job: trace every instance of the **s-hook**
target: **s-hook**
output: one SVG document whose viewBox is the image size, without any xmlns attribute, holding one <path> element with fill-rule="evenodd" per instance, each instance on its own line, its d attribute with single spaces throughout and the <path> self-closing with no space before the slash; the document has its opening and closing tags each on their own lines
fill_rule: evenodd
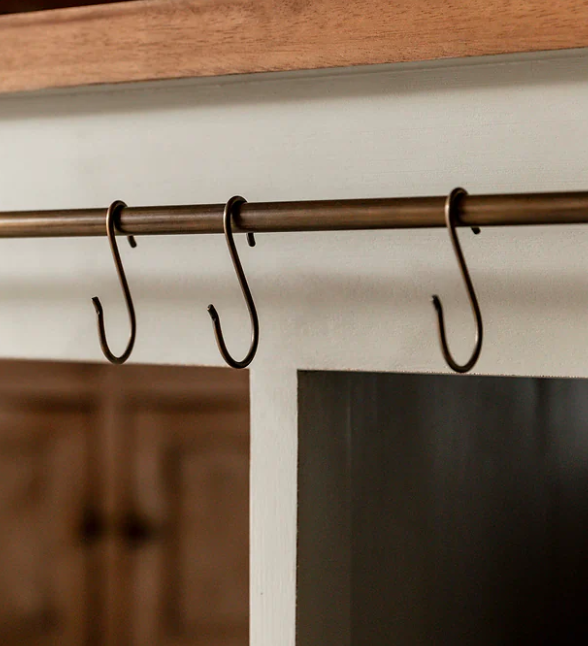
<svg viewBox="0 0 588 646">
<path fill-rule="evenodd" d="M 131 334 L 126 348 L 122 355 L 116 357 L 110 350 L 106 338 L 103 310 L 99 297 L 93 297 L 92 301 L 96 310 L 100 344 L 103 353 L 108 361 L 114 364 L 123 364 L 130 356 L 134 346 L 136 334 L 136 318 L 132 298 L 116 241 L 115 218 L 126 206 L 124 202 L 117 200 L 111 204 L 106 213 L 106 230 L 119 280 L 121 287 L 123 291 L 131 327 Z M 127 236 L 130 246 L 134 249 L 137 245 L 133 236 Z"/>
<path fill-rule="evenodd" d="M 467 291 L 476 324 L 475 346 L 471 357 L 465 364 L 461 365 L 454 360 L 448 347 L 444 319 L 442 304 L 438 296 L 434 295 L 432 299 L 438 318 L 439 337 L 442 351 L 445 360 L 451 369 L 458 373 L 467 373 L 474 367 L 481 353 L 483 334 L 483 324 L 480 309 L 474 289 L 459 242 L 456 231 L 456 205 L 460 199 L 467 195 L 467 191 L 462 188 L 456 188 L 448 196 L 445 203 L 445 220 L 452 244 Z M 479 233 L 479 229 L 473 229 L 474 233 Z"/>
<path fill-rule="evenodd" d="M 228 365 L 233 368 L 240 369 L 246 368 L 252 361 L 255 356 L 259 342 L 259 321 L 254 301 L 241 264 L 233 237 L 232 225 L 233 212 L 247 202 L 242 196 L 233 196 L 225 206 L 223 216 L 223 228 L 230 256 L 249 312 L 252 330 L 252 340 L 248 353 L 242 361 L 235 360 L 230 354 L 227 348 L 222 331 L 220 318 L 216 309 L 212 304 L 208 306 L 208 311 L 211 318 L 219 351 Z M 254 233 L 247 233 L 247 240 L 250 247 L 255 246 Z"/>
</svg>

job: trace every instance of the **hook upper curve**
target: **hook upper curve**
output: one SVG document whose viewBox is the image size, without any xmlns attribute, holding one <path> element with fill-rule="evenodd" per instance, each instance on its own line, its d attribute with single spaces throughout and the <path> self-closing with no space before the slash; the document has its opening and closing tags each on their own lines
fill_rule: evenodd
<svg viewBox="0 0 588 646">
<path fill-rule="evenodd" d="M 448 196 L 445 203 L 445 220 L 455 254 L 466 288 L 471 307 L 475 320 L 476 326 L 475 347 L 469 360 L 464 364 L 458 364 L 454 359 L 448 347 L 442 303 L 437 294 L 431 298 L 437 313 L 439 337 L 442 352 L 445 360 L 451 369 L 458 373 L 467 373 L 474 367 L 480 356 L 483 338 L 483 324 L 481 312 L 473 285 L 457 235 L 455 217 L 456 206 L 459 200 L 468 194 L 464 188 L 456 188 Z"/>
<path fill-rule="evenodd" d="M 211 318 L 218 348 L 226 363 L 231 367 L 237 369 L 246 368 L 252 361 L 256 354 L 259 342 L 259 322 L 255 304 L 240 261 L 233 236 L 232 223 L 234 209 L 238 209 L 247 202 L 242 196 L 234 196 L 226 203 L 223 215 L 223 228 L 229 252 L 249 313 L 252 331 L 252 338 L 249 350 L 244 359 L 240 361 L 233 358 L 229 352 L 224 339 L 219 315 L 213 304 L 208 305 L 208 312 Z M 247 233 L 247 240 L 250 247 L 255 246 L 254 233 Z"/>
<path fill-rule="evenodd" d="M 102 351 L 107 360 L 116 365 L 123 364 L 130 356 L 134 346 L 136 334 L 136 317 L 133 302 L 116 240 L 115 217 L 127 206 L 124 202 L 117 200 L 111 204 L 106 213 L 106 230 L 119 280 L 124 296 L 129 318 L 131 330 L 130 337 L 123 355 L 117 356 L 110 351 L 106 337 L 103 308 L 99 298 L 93 296 L 92 301 L 96 310 L 99 338 Z M 136 240 L 131 236 L 127 236 L 131 248 L 136 248 Z"/>
</svg>

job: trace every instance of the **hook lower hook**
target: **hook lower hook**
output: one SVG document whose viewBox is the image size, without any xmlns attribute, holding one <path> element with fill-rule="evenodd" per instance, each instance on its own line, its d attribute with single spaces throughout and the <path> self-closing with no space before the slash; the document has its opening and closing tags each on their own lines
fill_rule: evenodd
<svg viewBox="0 0 588 646">
<path fill-rule="evenodd" d="M 93 296 L 92 301 L 96 311 L 100 344 L 103 353 L 107 360 L 116 365 L 123 364 L 130 356 L 134 346 L 136 334 L 136 317 L 132 298 L 116 241 L 115 218 L 127 205 L 123 201 L 117 200 L 111 204 L 106 213 L 106 230 L 119 280 L 124 296 L 129 318 L 131 330 L 130 337 L 126 348 L 122 355 L 116 356 L 110 351 L 106 337 L 103 308 L 99 298 Z M 136 248 L 136 242 L 133 236 L 127 236 L 131 248 Z"/>
<path fill-rule="evenodd" d="M 483 327 L 482 316 L 473 285 L 457 235 L 455 220 L 456 205 L 460 199 L 467 195 L 467 191 L 462 188 L 456 188 L 448 196 L 445 203 L 445 220 L 452 244 L 465 285 L 476 325 L 475 347 L 469 360 L 463 365 L 459 364 L 454 360 L 448 347 L 442 303 L 437 294 L 431 298 L 437 313 L 439 336 L 442 352 L 445 360 L 451 369 L 458 373 L 467 373 L 472 369 L 478 360 L 482 349 L 483 333 Z"/>
<path fill-rule="evenodd" d="M 233 212 L 247 202 L 242 196 L 234 196 L 226 203 L 223 215 L 223 228 L 230 256 L 249 312 L 252 331 L 252 338 L 249 350 L 244 359 L 240 361 L 234 359 L 228 351 L 223 334 L 219 315 L 214 305 L 210 304 L 207 309 L 211 318 L 216 339 L 219 350 L 225 361 L 231 367 L 237 369 L 246 368 L 252 361 L 256 354 L 259 342 L 259 321 L 254 301 L 241 264 L 233 237 L 232 224 Z M 255 246 L 254 233 L 247 233 L 247 240 L 250 247 Z"/>
</svg>

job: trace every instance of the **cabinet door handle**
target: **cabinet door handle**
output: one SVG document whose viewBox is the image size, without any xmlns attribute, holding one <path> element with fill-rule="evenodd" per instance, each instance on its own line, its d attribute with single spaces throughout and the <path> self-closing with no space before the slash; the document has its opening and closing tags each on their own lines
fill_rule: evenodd
<svg viewBox="0 0 588 646">
<path fill-rule="evenodd" d="M 103 536 L 105 531 L 105 525 L 101 516 L 95 508 L 90 507 L 86 507 L 83 512 L 80 527 L 80 532 L 81 538 L 84 543 L 89 545 L 93 544 Z"/>
<path fill-rule="evenodd" d="M 156 537 L 157 531 L 148 520 L 134 513 L 129 513 L 123 520 L 121 529 L 123 537 L 131 547 L 136 548 L 153 539 Z"/>
</svg>

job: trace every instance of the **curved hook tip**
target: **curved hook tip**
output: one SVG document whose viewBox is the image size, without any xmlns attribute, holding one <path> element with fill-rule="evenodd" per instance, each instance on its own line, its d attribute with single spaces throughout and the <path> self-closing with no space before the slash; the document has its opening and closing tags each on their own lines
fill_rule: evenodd
<svg viewBox="0 0 588 646">
<path fill-rule="evenodd" d="M 250 232 L 246 234 L 248 245 L 251 247 L 255 247 L 256 245 L 256 241 L 253 233 L 251 232 Z"/>
<path fill-rule="evenodd" d="M 214 305 L 210 304 L 207 309 L 208 312 L 214 324 L 218 324 L 219 320 L 219 316 L 217 311 Z"/>
<path fill-rule="evenodd" d="M 431 301 L 435 308 L 438 314 L 441 314 L 443 310 L 441 301 L 438 295 L 433 295 L 431 299 Z"/>
<path fill-rule="evenodd" d="M 91 299 L 95 309 L 97 315 L 100 317 L 103 315 L 103 308 L 100 299 L 97 297 L 92 297 L 92 299 Z"/>
</svg>

